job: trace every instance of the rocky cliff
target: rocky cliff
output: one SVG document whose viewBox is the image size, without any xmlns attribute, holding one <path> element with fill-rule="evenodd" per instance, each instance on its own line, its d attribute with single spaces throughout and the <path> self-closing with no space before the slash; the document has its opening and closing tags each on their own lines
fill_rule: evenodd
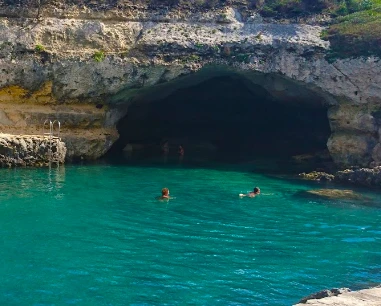
<svg viewBox="0 0 381 306">
<path fill-rule="evenodd" d="M 341 166 L 357 165 L 364 166 L 381 164 L 381 63 L 379 58 L 372 57 L 330 60 L 325 59 L 330 47 L 328 42 L 321 39 L 320 34 L 324 28 L 311 20 L 306 24 L 265 20 L 254 12 L 230 7 L 216 10 L 202 11 L 167 9 L 148 10 L 144 7 L 131 6 L 122 10 L 114 9 L 100 11 L 90 10 L 85 7 L 58 8 L 50 7 L 37 21 L 34 17 L 36 13 L 2 7 L 0 13 L 0 86 L 0 131 L 13 134 L 42 134 L 42 124 L 46 118 L 61 120 L 62 128 L 62 137 L 66 144 L 68 158 L 80 157 L 94 160 L 106 153 L 119 136 L 115 125 L 127 114 L 130 104 L 156 100 L 167 96 L 175 90 L 197 84 L 213 77 L 227 75 L 239 76 L 248 87 L 260 86 L 281 103 L 300 105 L 307 102 L 327 108 L 331 131 L 327 146 L 334 161 Z"/>
</svg>

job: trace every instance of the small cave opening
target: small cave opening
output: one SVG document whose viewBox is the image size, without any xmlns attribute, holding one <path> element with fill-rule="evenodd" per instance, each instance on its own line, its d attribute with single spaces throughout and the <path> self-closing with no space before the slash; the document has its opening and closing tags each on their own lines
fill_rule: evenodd
<svg viewBox="0 0 381 306">
<path fill-rule="evenodd" d="M 248 86 L 246 82 L 239 77 L 231 76 L 218 76 L 189 87 L 178 89 L 171 94 L 164 98 L 141 103 L 137 101 L 130 106 L 126 116 L 120 120 L 117 126 L 120 137 L 109 152 L 113 155 L 125 152 L 142 157 L 151 157 L 162 153 L 164 143 L 167 142 L 169 149 L 169 155 L 177 156 L 179 146 L 183 146 L 186 156 L 210 156 L 217 159 L 244 161 L 259 158 L 289 158 L 296 155 L 311 154 L 316 154 L 327 150 L 327 141 L 331 133 L 327 113 L 327 108 L 321 103 L 311 103 L 308 99 L 297 103 L 281 98 L 281 93 L 271 94 L 263 86 L 252 84 Z"/>
</svg>

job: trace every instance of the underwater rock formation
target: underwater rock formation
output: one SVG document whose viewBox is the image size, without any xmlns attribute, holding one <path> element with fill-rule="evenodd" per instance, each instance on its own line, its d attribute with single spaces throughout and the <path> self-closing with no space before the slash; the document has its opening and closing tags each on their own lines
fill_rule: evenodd
<svg viewBox="0 0 381 306">
<path fill-rule="evenodd" d="M 361 200 L 365 198 L 359 194 L 358 194 L 351 190 L 331 189 L 319 189 L 317 190 L 310 190 L 306 191 L 306 194 L 315 196 L 320 197 L 334 199 L 342 199 L 357 200 Z"/>
</svg>

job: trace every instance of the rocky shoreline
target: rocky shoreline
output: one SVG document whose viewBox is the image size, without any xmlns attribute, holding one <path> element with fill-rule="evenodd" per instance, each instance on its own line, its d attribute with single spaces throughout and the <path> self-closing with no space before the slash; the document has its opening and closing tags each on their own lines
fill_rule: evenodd
<svg viewBox="0 0 381 306">
<path fill-rule="evenodd" d="M 65 143 L 59 138 L 40 135 L 13 135 L 0 133 L 0 167 L 30 166 L 35 167 L 47 166 L 50 162 L 63 163 L 65 162 L 67 150 Z M 373 168 L 364 168 L 354 167 L 347 169 L 334 172 L 333 174 L 321 171 L 313 171 L 308 173 L 304 172 L 297 175 L 303 179 L 322 182 L 334 182 L 349 185 L 372 187 L 381 187 L 381 166 L 377 166 Z"/>
<path fill-rule="evenodd" d="M 19 135 L 1 134 L 0 132 L 0 167 L 13 167 L 17 166 L 32 167 L 40 167 L 49 165 L 51 162 L 61 164 L 65 162 L 66 148 L 65 143 L 61 141 L 61 139 L 57 137 L 53 137 L 37 135 Z"/>
<path fill-rule="evenodd" d="M 29 166 L 36 167 L 47 166 L 49 162 L 64 163 L 67 158 L 67 148 L 64 142 L 59 138 L 40 135 L 13 135 L 0 133 L 0 167 Z M 297 175 L 303 179 L 322 182 L 334 182 L 349 185 L 372 187 L 381 187 L 381 166 L 377 166 L 373 168 L 364 168 L 354 167 L 347 169 L 334 172 L 333 174 L 321 171 L 304 172 Z"/>
<path fill-rule="evenodd" d="M 381 285 L 376 287 L 357 291 L 352 291 L 347 288 L 342 288 L 338 289 L 336 288 L 328 290 L 324 290 L 310 295 L 302 299 L 296 304 L 294 306 L 312 305 L 313 306 L 327 305 L 346 306 L 352 305 L 361 306 L 379 306 L 381 302 Z"/>
<path fill-rule="evenodd" d="M 300 173 L 299 176 L 304 179 L 318 181 L 333 181 L 333 182 L 349 184 L 360 186 L 373 187 L 381 187 L 381 166 L 377 166 L 373 168 L 361 168 L 355 167 L 351 169 L 347 169 L 335 172 L 334 174 L 323 172 L 315 171 L 308 173 Z"/>
</svg>

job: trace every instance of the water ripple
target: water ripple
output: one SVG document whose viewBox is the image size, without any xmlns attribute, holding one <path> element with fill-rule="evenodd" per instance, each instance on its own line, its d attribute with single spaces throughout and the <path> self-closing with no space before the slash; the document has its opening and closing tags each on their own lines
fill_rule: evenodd
<svg viewBox="0 0 381 306">
<path fill-rule="evenodd" d="M 65 171 L 3 171 L 0 177 L 0 229 L 2 240 L 0 273 L 3 277 L 0 298 L 7 305 L 58 304 L 103 305 L 149 305 L 291 305 L 305 295 L 323 288 L 354 285 L 358 286 L 381 281 L 381 212 L 377 207 L 323 200 L 310 201 L 298 196 L 300 190 L 311 189 L 311 185 L 268 178 L 259 174 L 201 169 L 117 167 L 105 166 L 66 167 Z M 261 182 L 264 195 L 252 199 L 239 199 L 236 195 L 248 186 L 248 178 L 253 182 Z M 163 185 L 169 186 L 176 199 L 165 203 L 158 203 L 154 197 Z M 366 194 L 371 198 L 377 199 L 378 194 Z"/>
</svg>

